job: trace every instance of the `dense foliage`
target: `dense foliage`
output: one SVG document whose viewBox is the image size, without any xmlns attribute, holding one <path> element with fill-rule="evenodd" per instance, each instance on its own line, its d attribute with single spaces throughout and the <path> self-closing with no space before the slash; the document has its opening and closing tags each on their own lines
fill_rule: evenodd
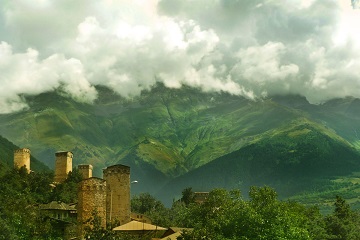
<svg viewBox="0 0 360 240">
<path fill-rule="evenodd" d="M 323 217 L 316 207 L 307 208 L 300 204 L 295 202 L 283 201 L 278 200 L 276 192 L 272 189 L 268 187 L 251 187 L 249 194 L 251 200 L 247 201 L 242 198 L 239 191 L 227 191 L 223 189 L 213 190 L 204 204 L 190 204 L 184 213 L 184 226 L 189 227 L 194 227 L 193 231 L 185 232 L 180 239 L 184 240 L 197 239 L 221 239 L 225 240 L 236 239 L 300 239 L 315 239 L 320 240 L 329 239 L 360 239 L 360 217 L 358 213 L 352 211 L 347 203 L 339 196 L 336 197 L 335 208 L 334 212 L 329 216 Z"/>
<path fill-rule="evenodd" d="M 180 200 L 174 202 L 171 208 L 167 208 L 159 201 L 149 194 L 145 193 L 134 196 L 131 203 L 133 212 L 144 214 L 151 219 L 153 223 L 165 227 L 174 226 L 192 228 L 193 230 L 184 231 L 179 239 L 186 240 L 205 239 L 228 240 L 264 239 L 335 240 L 353 240 L 360 239 L 360 216 L 358 212 L 353 211 L 343 198 L 336 196 L 333 213 L 324 217 L 316 207 L 306 207 L 298 202 L 278 200 L 276 191 L 269 187 L 251 187 L 248 200 L 243 198 L 239 190 L 230 191 L 223 189 L 216 189 L 210 192 L 205 202 L 201 204 L 195 203 L 194 193 L 191 188 L 184 189 Z M 81 179 L 77 171 L 72 171 L 65 182 L 56 186 L 52 184 L 53 174 L 45 172 L 27 174 L 25 167 L 7 172 L 0 179 L 0 239 L 63 239 L 63 233 L 55 227 L 51 218 L 39 212 L 39 204 L 58 200 L 68 202 L 76 202 L 76 185 Z M 86 230 L 86 238 L 91 239 L 147 239 L 148 236 L 128 236 L 115 234 L 110 227 L 106 229 L 100 227 L 99 220 L 94 213 L 94 218 L 89 220 L 94 227 Z"/>
<path fill-rule="evenodd" d="M 63 183 L 56 186 L 53 183 L 53 174 L 49 172 L 32 172 L 29 175 L 24 167 L 19 169 L 14 169 L 6 173 L 0 177 L 0 239 L 8 240 L 11 239 L 62 239 L 63 232 L 55 227 L 53 220 L 44 213 L 39 210 L 39 204 L 48 203 L 55 200 L 59 200 L 68 202 L 76 202 L 76 183 L 80 180 L 79 175 L 76 171 L 70 173 L 68 179 Z"/>
<path fill-rule="evenodd" d="M 307 207 L 296 202 L 288 201 L 281 201 L 277 199 L 277 193 L 270 187 L 251 187 L 249 194 L 250 199 L 246 200 L 242 198 L 240 191 L 236 190 L 230 191 L 223 189 L 216 189 L 210 192 L 208 198 L 202 205 L 192 201 L 186 203 L 182 200 L 192 195 L 191 188 L 184 189 L 182 198 L 178 201 L 174 202 L 172 208 L 166 209 L 155 198 L 148 194 L 141 194 L 132 198 L 132 210 L 154 216 L 161 215 L 163 223 L 167 222 L 172 226 L 185 227 L 189 230 L 184 230 L 178 240 L 194 240 L 203 239 L 212 240 L 249 240 L 287 239 L 306 240 L 355 240 L 360 239 L 360 217 L 359 213 L 351 210 L 349 205 L 341 197 L 337 196 L 334 205 L 334 212 L 327 216 L 323 216 L 317 207 Z M 109 230 L 95 228 L 87 235 L 95 238 L 101 236 L 101 239 L 150 239 L 142 236 L 134 237 L 116 235 Z M 154 223 L 158 224 L 160 219 L 155 219 Z"/>
<path fill-rule="evenodd" d="M 187 186 L 206 191 L 215 188 L 239 188 L 246 189 L 250 186 L 267 184 L 275 188 L 281 197 L 313 188 L 317 180 L 331 179 L 335 176 L 347 176 L 360 169 L 360 157 L 356 152 L 360 147 L 357 131 L 360 127 L 360 100 L 351 98 L 333 100 L 319 105 L 310 104 L 304 97 L 296 96 L 273 97 L 260 101 L 254 101 L 226 94 L 207 93 L 191 88 L 171 89 L 158 85 L 136 97 L 129 99 L 124 99 L 105 88 L 97 88 L 99 95 L 94 104 L 79 103 L 53 91 L 36 96 L 26 96 L 29 103 L 29 109 L 15 114 L 1 114 L 0 119 L 0 134 L 22 146 L 27 146 L 39 158 L 52 165 L 54 151 L 64 149 L 74 152 L 74 164 L 81 162 L 91 162 L 94 167 L 94 175 L 100 176 L 103 167 L 118 163 L 130 166 L 132 170 L 132 178 L 142 183 L 131 189 L 136 194 L 147 191 L 158 196 L 163 202 L 176 196 Z M 11 153 L 5 157 L 10 163 L 12 158 Z M 311 179 L 298 181 L 299 176 Z M 172 184 L 163 187 L 165 183 L 173 180 Z M 0 147 L 0 162 L 2 156 Z"/>
</svg>

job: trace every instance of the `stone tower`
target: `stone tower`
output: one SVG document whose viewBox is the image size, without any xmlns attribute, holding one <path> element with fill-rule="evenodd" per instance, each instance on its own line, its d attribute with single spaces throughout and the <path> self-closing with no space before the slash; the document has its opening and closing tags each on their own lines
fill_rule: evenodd
<svg viewBox="0 0 360 240">
<path fill-rule="evenodd" d="M 120 165 L 114 165 L 107 168 L 103 170 L 104 181 L 105 179 L 107 183 L 107 198 L 106 202 L 107 218 L 107 223 L 114 223 L 119 220 L 120 225 L 130 222 L 130 167 L 118 164 Z"/>
<path fill-rule="evenodd" d="M 30 150 L 27 148 L 22 148 L 14 151 L 14 167 L 16 168 L 20 168 L 24 166 L 25 166 L 29 174 L 30 172 Z"/>
<path fill-rule="evenodd" d="M 55 176 L 54 181 L 60 183 L 66 180 L 67 176 L 70 171 L 72 171 L 72 160 L 73 156 L 72 152 L 68 152 L 67 151 L 63 152 L 56 152 L 55 154 L 56 158 L 55 163 Z"/>
<path fill-rule="evenodd" d="M 106 181 L 102 179 L 94 177 L 90 177 L 92 178 L 85 179 L 80 182 L 78 186 L 78 198 L 77 211 L 78 233 L 79 239 L 82 239 L 84 233 L 84 229 L 86 225 L 91 226 L 87 221 L 96 214 L 101 218 L 101 227 L 106 228 Z"/>
<path fill-rule="evenodd" d="M 80 164 L 79 166 L 78 164 L 78 169 L 83 179 L 91 178 L 92 176 L 92 174 L 93 166 L 89 164 Z"/>
</svg>

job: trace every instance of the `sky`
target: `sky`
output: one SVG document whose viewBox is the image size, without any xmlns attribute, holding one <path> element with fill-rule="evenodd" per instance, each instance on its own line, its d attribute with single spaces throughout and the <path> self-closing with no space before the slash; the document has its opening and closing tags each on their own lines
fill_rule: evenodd
<svg viewBox="0 0 360 240">
<path fill-rule="evenodd" d="M 151 89 L 158 81 L 170 88 L 179 88 L 185 85 L 195 87 L 207 92 L 226 92 L 255 100 L 278 94 L 299 94 L 304 96 L 312 103 L 318 104 L 333 98 L 351 96 L 360 98 L 360 10 L 358 0 L 75 0 L 0 0 L 0 113 L 11 113 L 28 108 L 25 97 L 55 90 L 78 101 L 92 103 L 97 97 L 96 85 L 107 86 L 123 97 L 137 96 L 145 89 Z"/>
</svg>

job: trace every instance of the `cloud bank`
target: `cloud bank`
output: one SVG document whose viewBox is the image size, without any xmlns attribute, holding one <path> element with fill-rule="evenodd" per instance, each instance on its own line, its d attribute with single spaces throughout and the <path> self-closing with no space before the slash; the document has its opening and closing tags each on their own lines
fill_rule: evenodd
<svg viewBox="0 0 360 240">
<path fill-rule="evenodd" d="M 158 81 L 171 88 L 179 88 L 185 84 L 207 91 L 223 91 L 253 99 L 279 94 L 302 94 L 315 104 L 331 98 L 349 96 L 360 97 L 360 12 L 357 8 L 359 1 L 343 0 L 175 0 L 126 0 L 112 1 L 80 0 L 76 1 L 64 0 L 0 0 L 0 113 L 7 113 L 27 108 L 24 96 L 57 90 L 79 101 L 92 102 L 97 98 L 96 85 L 105 85 L 124 97 L 136 96 L 144 89 L 149 89 Z"/>
</svg>

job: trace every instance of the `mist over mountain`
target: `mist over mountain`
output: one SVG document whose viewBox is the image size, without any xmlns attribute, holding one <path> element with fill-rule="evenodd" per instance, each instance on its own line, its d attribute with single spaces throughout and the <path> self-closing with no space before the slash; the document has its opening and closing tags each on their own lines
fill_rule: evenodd
<svg viewBox="0 0 360 240">
<path fill-rule="evenodd" d="M 360 33 L 358 1 L 348 0 L 251 0 L 230 1 L 226 0 L 141 0 L 97 1 L 79 0 L 74 3 L 63 0 L 56 1 L 2 0 L 0 10 L 0 134 L 18 146 L 30 148 L 34 156 L 53 169 L 54 153 L 61 150 L 74 152 L 74 165 L 85 162 L 95 166 L 95 175 L 101 177 L 103 167 L 118 163 L 129 165 L 132 170 L 132 178 L 140 183 L 132 186 L 134 193 L 146 191 L 165 197 L 166 193 L 175 192 L 185 185 L 198 186 L 199 190 L 217 186 L 226 187 L 247 186 L 254 184 L 269 184 L 278 188 L 284 197 L 318 188 L 320 182 L 327 181 L 328 190 L 357 192 L 358 152 L 360 148 Z"/>
<path fill-rule="evenodd" d="M 312 103 L 321 103 L 334 98 L 343 98 L 347 96 L 359 97 L 360 38 L 358 1 L 344 0 L 306 0 L 294 1 L 282 0 L 274 1 L 256 0 L 252 1 L 204 0 L 180 0 L 91 1 L 79 0 L 75 5 L 65 1 L 52 1 L 2 0 L 0 15 L 0 113 L 11 113 L 31 107 L 26 98 L 55 90 L 79 102 L 92 103 L 99 97 L 96 87 L 100 85 L 111 89 L 118 94 L 129 99 L 140 95 L 143 90 L 149 90 L 158 83 L 176 89 L 186 86 L 198 88 L 205 92 L 225 92 L 250 99 L 261 99 L 268 96 L 296 94 L 304 96 Z"/>
</svg>

